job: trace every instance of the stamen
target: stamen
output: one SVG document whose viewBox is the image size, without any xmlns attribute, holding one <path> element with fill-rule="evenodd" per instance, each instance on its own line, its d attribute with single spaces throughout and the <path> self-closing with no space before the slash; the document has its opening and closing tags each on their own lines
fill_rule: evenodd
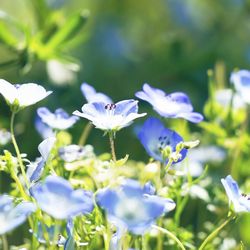
<svg viewBox="0 0 250 250">
<path fill-rule="evenodd" d="M 116 104 L 112 104 L 114 103 L 110 104 L 106 104 L 105 107 L 106 110 L 114 110 L 116 108 Z"/>
</svg>

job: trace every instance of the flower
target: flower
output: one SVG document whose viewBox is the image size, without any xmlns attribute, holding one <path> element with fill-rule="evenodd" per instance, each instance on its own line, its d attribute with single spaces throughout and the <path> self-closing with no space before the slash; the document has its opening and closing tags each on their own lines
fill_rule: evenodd
<svg viewBox="0 0 250 250">
<path fill-rule="evenodd" d="M 77 76 L 77 72 L 79 72 L 80 68 L 78 64 L 59 61 L 60 60 L 51 59 L 53 60 L 49 60 L 46 65 L 47 72 L 51 81 L 57 85 L 61 86 L 62 85 L 66 85 L 70 84 L 76 80 Z M 48 1 L 54 4 L 56 2 L 61 2 L 56 0 L 50 1 L 52 0 Z"/>
<path fill-rule="evenodd" d="M 175 208 L 175 204 L 172 199 L 167 199 L 153 195 L 154 188 L 149 184 L 143 187 L 141 187 L 140 183 L 134 180 L 128 179 L 119 187 L 115 189 L 106 188 L 98 191 L 96 198 L 97 204 L 103 208 L 106 212 L 108 216 L 109 221 L 117 226 L 118 230 L 122 228 L 125 228 L 134 234 L 140 235 L 150 228 L 151 225 L 154 224 L 155 220 L 159 217 Z"/>
<path fill-rule="evenodd" d="M 50 112 L 50 110 L 45 107 L 42 107 L 37 109 L 37 113 L 40 118 L 41 118 L 42 122 L 46 123 L 49 126 L 54 129 L 64 130 L 69 128 L 73 126 L 79 118 L 75 116 L 69 116 L 67 112 L 60 108 L 55 110 L 55 112 L 54 113 Z"/>
<path fill-rule="evenodd" d="M 248 104 L 250 104 L 250 71 L 246 70 L 239 70 L 241 71 L 234 72 L 231 74 L 230 79 L 231 83 L 233 83 L 236 91 L 241 97 L 244 102 Z"/>
<path fill-rule="evenodd" d="M 232 108 L 235 110 L 237 110 L 245 107 L 245 104 L 241 98 L 241 97 L 239 94 L 235 93 L 233 93 L 233 90 L 228 88 L 229 89 L 220 89 L 215 92 L 215 99 L 223 108 L 227 108 L 231 105 L 230 104 L 232 100 Z M 233 101 L 232 99 L 233 97 Z"/>
<path fill-rule="evenodd" d="M 36 114 L 35 123 L 35 127 L 38 132 L 43 139 L 47 139 L 46 138 L 55 136 L 55 131 L 53 131 L 53 129 L 46 124 L 42 122 L 41 118 L 37 115 Z"/>
<path fill-rule="evenodd" d="M 164 127 L 164 126 L 159 119 L 155 118 L 148 118 L 143 125 L 139 133 L 138 132 L 138 137 L 148 154 L 156 160 L 161 161 L 161 162 L 168 161 L 168 159 L 166 160 L 163 153 L 163 151 L 168 145 L 171 149 L 171 153 L 176 151 L 176 147 L 178 143 L 183 142 L 183 138 L 178 134 L 174 131 Z M 175 163 L 176 163 L 182 160 L 186 157 L 187 149 L 183 148 L 179 153 L 180 155 L 178 159 Z"/>
<path fill-rule="evenodd" d="M 41 86 L 37 84 L 32 83 L 22 84 L 21 85 L 17 84 L 14 85 L 5 80 L 1 79 L 0 80 L 0 93 L 5 99 L 9 106 L 17 106 L 17 110 L 19 110 L 27 106 L 29 106 L 34 104 L 45 98 L 53 92 L 51 91 L 47 91 Z"/>
<path fill-rule="evenodd" d="M 11 133 L 8 131 L 4 129 L 0 129 L 0 143 L 1 147 L 3 145 L 5 145 L 11 141 Z"/>
<path fill-rule="evenodd" d="M 181 162 L 175 165 L 174 167 L 175 171 L 176 169 L 182 171 L 184 175 L 189 174 L 194 177 L 197 177 L 201 175 L 204 169 L 204 167 L 205 163 L 210 162 L 208 163 L 218 164 L 222 162 L 225 159 L 226 155 L 225 151 L 221 148 L 213 145 L 205 145 L 207 146 L 203 146 L 196 148 L 192 149 L 188 154 L 188 164 L 187 166 L 186 162 Z"/>
<path fill-rule="evenodd" d="M 50 152 L 53 147 L 55 143 L 56 139 L 55 137 L 50 137 L 46 139 L 39 144 L 38 149 L 41 155 L 41 158 L 38 159 L 38 161 L 31 163 L 28 166 L 27 173 L 27 177 L 28 177 L 30 182 L 35 182 L 39 180 L 42 174 L 46 161 L 47 161 L 50 154 Z"/>
<path fill-rule="evenodd" d="M 109 103 L 113 103 L 112 99 L 106 95 L 102 93 L 96 92 L 96 91 L 93 87 L 86 83 L 82 83 L 81 86 L 81 90 L 86 99 L 88 103 L 99 102 Z"/>
<path fill-rule="evenodd" d="M 129 100 L 125 100 L 118 102 L 115 104 L 106 104 L 103 102 L 98 102 L 90 103 L 83 105 L 82 109 L 82 113 L 78 111 L 74 111 L 73 114 L 87 119 L 91 121 L 96 128 L 107 131 L 111 131 L 115 132 L 119 130 L 124 127 L 126 127 L 130 125 L 134 119 L 145 116 L 147 113 L 138 114 L 138 101 L 131 99 Z"/>
<path fill-rule="evenodd" d="M 29 202 L 23 202 L 19 203 L 16 207 L 13 203 L 14 198 L 10 196 L 6 195 L 0 195 L 0 226 L 1 224 L 0 231 L 0 235 L 4 234 L 12 230 L 18 226 L 25 222 L 26 219 L 29 215 L 30 214 L 35 211 L 35 206 L 33 203 Z"/>
<path fill-rule="evenodd" d="M 194 123 L 198 123 L 203 120 L 203 116 L 199 113 L 193 111 L 193 107 L 190 101 L 188 96 L 184 93 L 180 92 L 175 92 L 167 95 L 165 92 L 160 89 L 151 87 L 149 84 L 143 84 L 143 91 L 136 92 L 135 96 L 143 100 L 148 102 L 152 105 L 154 110 L 162 116 L 169 118 L 183 118 Z"/>
<path fill-rule="evenodd" d="M 250 210 L 250 197 L 247 195 L 240 192 L 237 182 L 230 176 L 232 175 L 228 175 L 225 179 L 223 178 L 222 177 L 221 181 L 226 191 L 229 201 L 229 205 L 233 204 L 234 210 L 236 213 L 243 212 L 249 212 Z"/>
<path fill-rule="evenodd" d="M 93 147 L 94 146 L 89 145 L 81 146 L 73 144 L 71 145 L 70 145 L 59 148 L 59 154 L 61 158 L 62 159 L 66 162 L 71 162 L 79 160 L 83 158 L 91 158 L 94 156 Z"/>
<path fill-rule="evenodd" d="M 30 190 L 32 195 L 36 200 L 38 205 L 42 210 L 50 215 L 56 219 L 68 219 L 73 216 L 77 215 L 81 213 L 90 213 L 93 209 L 93 200 L 92 193 L 82 189 L 74 190 L 68 181 L 60 177 L 56 176 L 48 176 L 43 183 L 39 183 L 33 186 Z"/>
</svg>

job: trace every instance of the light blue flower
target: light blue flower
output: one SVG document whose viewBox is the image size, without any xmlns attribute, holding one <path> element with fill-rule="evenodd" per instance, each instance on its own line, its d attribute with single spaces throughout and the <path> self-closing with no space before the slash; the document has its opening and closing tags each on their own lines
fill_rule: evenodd
<svg viewBox="0 0 250 250">
<path fill-rule="evenodd" d="M 70 145 L 59 148 L 59 154 L 60 158 L 64 160 L 66 162 L 71 162 L 79 160 L 85 158 L 92 158 L 94 157 L 93 146 L 89 145 L 81 146 L 73 144 L 71 145 Z"/>
<path fill-rule="evenodd" d="M 56 139 L 55 137 L 49 137 L 40 143 L 38 147 L 38 151 L 40 152 L 41 156 L 42 157 L 38 159 L 38 161 L 33 162 L 28 165 L 27 173 L 26 173 L 28 178 L 31 183 L 39 180 L 41 176 L 46 162 L 55 143 Z"/>
<path fill-rule="evenodd" d="M 226 191 L 229 201 L 229 205 L 231 205 L 232 203 L 235 212 L 237 213 L 244 212 L 249 212 L 250 210 L 250 196 L 241 193 L 237 183 L 229 174 L 225 179 L 223 178 L 222 177 L 221 181 Z"/>
<path fill-rule="evenodd" d="M 113 103 L 112 99 L 106 95 L 102 93 L 96 91 L 93 87 L 86 83 L 82 83 L 81 88 L 81 90 L 86 99 L 88 103 L 99 102 L 109 103 Z"/>
<path fill-rule="evenodd" d="M 172 93 L 167 95 L 165 92 L 160 89 L 151 87 L 148 83 L 143 85 L 143 91 L 136 92 L 135 96 L 143 100 L 148 102 L 152 105 L 154 110 L 162 116 L 168 118 L 183 118 L 194 123 L 202 122 L 203 116 L 199 113 L 193 111 L 193 107 L 188 97 L 185 93 L 179 92 Z"/>
<path fill-rule="evenodd" d="M 54 113 L 50 112 L 50 110 L 45 107 L 42 107 L 37 109 L 37 113 L 40 118 L 41 118 L 42 122 L 46 123 L 48 126 L 54 129 L 63 130 L 65 130 L 71 127 L 76 123 L 79 118 L 75 116 L 69 116 L 69 114 L 62 109 L 61 108 L 57 109 L 56 109 Z"/>
<path fill-rule="evenodd" d="M 32 105 L 36 103 L 45 98 L 53 92 L 51 91 L 47 91 L 41 86 L 37 84 L 32 83 L 22 84 L 21 85 L 17 84 L 14 85 L 5 80 L 1 79 L 0 80 L 0 93 L 5 99 L 8 105 L 13 106 L 17 106 L 17 110 L 24 108 L 24 107 Z"/>
<path fill-rule="evenodd" d="M 0 129 L 0 145 L 2 146 L 8 144 L 11 140 L 11 133 L 8 131 L 4 129 Z"/>
<path fill-rule="evenodd" d="M 93 206 L 93 200 L 92 193 L 82 189 L 74 190 L 68 181 L 60 177 L 54 176 L 48 176 L 43 183 L 39 183 L 34 186 L 30 189 L 32 195 L 36 200 L 39 207 L 45 212 L 57 219 L 67 219 L 78 214 L 83 213 L 83 214 L 92 212 Z"/>
<path fill-rule="evenodd" d="M 30 202 L 23 202 L 19 203 L 16 207 L 13 203 L 14 198 L 10 196 L 6 195 L 0 195 L 0 235 L 4 234 L 12 230 L 20 225 L 25 222 L 25 221 L 30 214 L 36 210 L 34 209 L 36 209 L 34 204 Z"/>
<path fill-rule="evenodd" d="M 188 165 L 187 162 L 181 162 L 173 166 L 175 170 L 181 170 L 186 176 L 186 174 L 190 174 L 191 176 L 196 177 L 200 176 L 204 170 L 204 166 L 207 162 L 208 163 L 218 164 L 224 161 L 226 157 L 226 155 L 225 151 L 221 148 L 213 145 L 206 145 L 195 148 L 194 148 L 188 152 Z"/>
<path fill-rule="evenodd" d="M 246 70 L 241 70 L 239 71 L 231 73 L 230 80 L 234 85 L 236 92 L 240 95 L 242 99 L 245 103 L 250 104 L 250 71 Z"/>
<path fill-rule="evenodd" d="M 43 122 L 42 122 L 41 118 L 37 115 L 36 114 L 35 123 L 35 127 L 37 131 L 43 139 L 47 139 L 46 138 L 55 136 L 55 131 L 53 131 L 53 129 Z"/>
<path fill-rule="evenodd" d="M 168 160 L 163 155 L 163 150 L 168 146 L 171 148 L 172 152 L 176 152 L 176 147 L 178 143 L 183 142 L 183 138 L 178 134 L 174 131 L 164 127 L 164 126 L 159 119 L 155 118 L 148 118 L 143 125 L 139 133 L 138 132 L 138 137 L 148 154 L 156 160 L 163 162 L 166 161 L 165 164 Z M 180 152 L 180 158 L 175 163 L 180 161 L 184 159 L 186 156 L 187 150 L 183 148 Z"/>
<path fill-rule="evenodd" d="M 119 230 L 123 228 L 127 229 L 134 234 L 140 235 L 145 233 L 155 221 L 159 217 L 175 208 L 175 204 L 172 199 L 167 199 L 153 195 L 152 192 L 155 189 L 147 187 L 141 187 L 140 183 L 134 180 L 128 179 L 119 187 L 115 189 L 106 188 L 98 191 L 96 198 L 97 204 L 103 208 L 106 212 L 108 216 L 109 221 L 117 226 Z"/>
<path fill-rule="evenodd" d="M 73 114 L 87 119 L 91 121 L 95 127 L 105 131 L 111 131 L 115 132 L 121 129 L 121 128 L 129 126 L 133 121 L 133 120 L 146 115 L 146 113 L 138 114 L 138 101 L 131 99 L 129 100 L 125 100 L 118 102 L 115 104 L 107 104 L 103 102 L 98 102 L 90 103 L 83 105 L 82 109 L 82 113 L 78 111 L 74 111 Z"/>
</svg>

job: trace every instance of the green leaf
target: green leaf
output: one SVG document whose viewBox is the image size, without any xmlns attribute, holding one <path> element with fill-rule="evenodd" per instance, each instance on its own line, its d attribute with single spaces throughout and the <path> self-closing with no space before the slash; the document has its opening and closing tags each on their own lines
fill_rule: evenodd
<svg viewBox="0 0 250 250">
<path fill-rule="evenodd" d="M 202 122 L 198 125 L 202 128 L 208 132 L 215 135 L 219 137 L 226 137 L 227 135 L 226 131 L 217 124 L 213 123 L 206 122 Z"/>
<path fill-rule="evenodd" d="M 50 50 L 56 49 L 58 46 L 62 46 L 62 45 L 76 36 L 79 32 L 87 20 L 89 15 L 89 11 L 88 10 L 84 10 L 79 13 L 77 13 L 68 19 L 65 23 L 55 34 L 49 41 L 47 44 L 47 49 Z"/>
</svg>

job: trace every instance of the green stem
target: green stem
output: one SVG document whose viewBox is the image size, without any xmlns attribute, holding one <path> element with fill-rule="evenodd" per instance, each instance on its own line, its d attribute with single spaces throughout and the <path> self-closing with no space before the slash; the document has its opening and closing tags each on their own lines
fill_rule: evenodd
<svg viewBox="0 0 250 250">
<path fill-rule="evenodd" d="M 157 235 L 157 250 L 162 250 L 163 242 L 163 238 L 161 234 L 159 232 Z M 157 224 L 160 226 L 158 227 L 162 227 L 162 218 L 160 218 Z"/>
<path fill-rule="evenodd" d="M 14 122 L 15 114 L 13 111 L 11 117 L 10 127 L 12 142 L 14 146 L 17 156 L 18 161 L 21 171 L 23 177 L 27 188 L 29 188 L 29 184 L 25 171 L 23 163 L 19 149 L 15 138 L 14 131 Z M 14 170 L 12 172 L 11 170 L 12 176 L 16 182 L 20 192 L 22 195 L 24 199 L 29 200 L 29 199 L 25 192 L 24 191 L 23 187 L 21 183 Z"/>
<path fill-rule="evenodd" d="M 235 218 L 234 216 L 229 216 L 231 217 L 228 217 L 226 221 L 223 223 L 211 233 L 207 236 L 207 237 L 202 243 L 198 250 L 203 250 L 208 243 L 210 241 L 226 226 L 229 222 Z"/>
<path fill-rule="evenodd" d="M 185 250 L 186 250 L 185 248 L 179 239 L 172 233 L 166 229 L 163 228 L 155 225 L 152 225 L 152 227 L 156 229 L 165 234 L 175 241 L 180 248 L 180 249 Z"/>
<path fill-rule="evenodd" d="M 173 162 L 173 160 L 169 159 L 167 165 L 165 167 L 165 173 L 167 173 Z"/>
<path fill-rule="evenodd" d="M 92 127 L 92 123 L 88 122 L 88 123 L 84 128 L 80 137 L 79 142 L 78 140 L 78 145 L 81 146 L 85 145 L 86 141 L 93 126 Z"/>
<path fill-rule="evenodd" d="M 115 149 L 114 140 L 114 136 L 113 132 L 109 132 L 109 138 L 111 150 L 112 158 L 113 161 L 116 162 L 116 156 Z"/>
<path fill-rule="evenodd" d="M 9 248 L 8 249 L 8 244 L 7 239 L 5 234 L 4 234 L 1 236 L 2 240 L 2 244 L 3 250 L 8 250 Z"/>
<path fill-rule="evenodd" d="M 178 227 L 180 222 L 180 219 L 182 212 L 188 201 L 189 197 L 187 194 L 181 201 L 181 197 L 180 195 L 177 199 L 177 207 L 176 212 L 174 218 L 176 227 Z"/>
</svg>

